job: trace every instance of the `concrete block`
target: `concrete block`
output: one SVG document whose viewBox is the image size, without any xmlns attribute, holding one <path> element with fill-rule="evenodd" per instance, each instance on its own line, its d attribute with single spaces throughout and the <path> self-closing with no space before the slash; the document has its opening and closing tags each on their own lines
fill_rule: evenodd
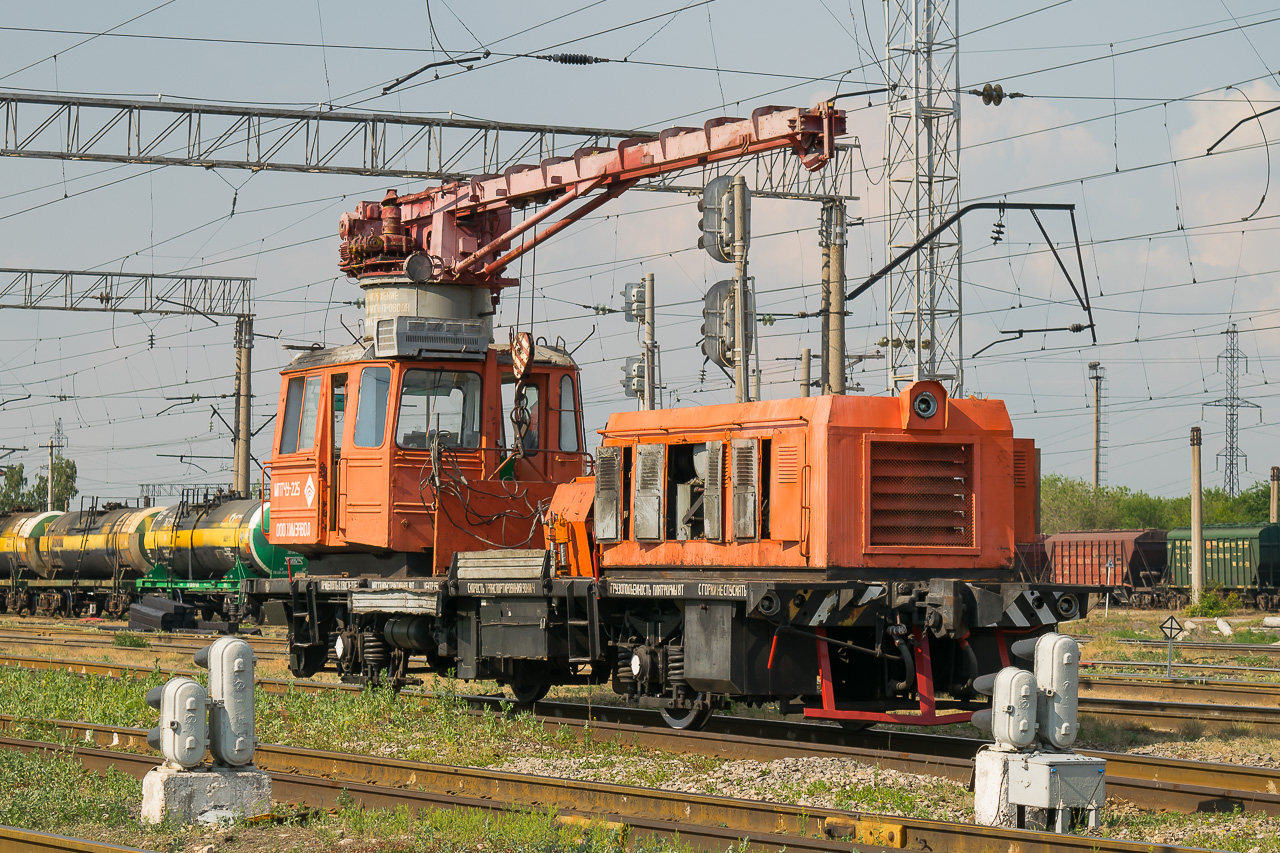
<svg viewBox="0 0 1280 853">
<path fill-rule="evenodd" d="M 1216 621 L 1216 625 L 1223 636 L 1229 637 L 1233 634 L 1233 630 L 1229 622 L 1219 617 Z"/>
<path fill-rule="evenodd" d="M 1262 627 L 1267 628 L 1280 628 L 1280 616 L 1268 616 L 1263 618 L 1262 623 Z"/>
<path fill-rule="evenodd" d="M 220 767 L 204 767 L 192 770 L 183 770 L 162 766 L 148 771 L 143 781 L 143 798 L 141 818 L 144 823 L 158 823 L 171 816 L 183 823 L 211 823 L 267 813 L 272 807 L 270 775 L 253 767 L 228 768 Z"/>
<path fill-rule="evenodd" d="M 1184 629 L 1188 632 L 1193 631 L 1198 627 L 1197 623 L 1190 619 L 1187 619 L 1183 624 Z"/>
<path fill-rule="evenodd" d="M 1009 803 L 1009 771 L 1011 763 L 1021 757 L 1021 753 L 1000 751 L 989 745 L 981 748 L 975 756 L 974 797 L 975 823 L 980 825 L 1017 828 L 1018 824 L 1017 806 Z"/>
</svg>

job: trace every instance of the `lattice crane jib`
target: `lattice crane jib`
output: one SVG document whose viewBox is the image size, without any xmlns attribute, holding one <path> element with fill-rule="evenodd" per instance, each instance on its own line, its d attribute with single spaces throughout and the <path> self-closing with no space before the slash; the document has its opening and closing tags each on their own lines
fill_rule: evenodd
<svg viewBox="0 0 1280 853">
<path fill-rule="evenodd" d="M 891 258 L 911 246 L 958 209 L 960 196 L 959 168 L 960 130 L 958 75 L 958 17 L 956 0 L 890 0 L 886 18 L 886 81 L 896 89 L 888 111 L 886 153 L 889 174 L 886 182 L 888 254 Z M 959 222 L 887 277 L 890 351 L 888 365 L 891 388 L 912 381 L 932 378 L 948 385 L 953 395 L 962 393 L 961 264 L 961 232 Z"/>
</svg>

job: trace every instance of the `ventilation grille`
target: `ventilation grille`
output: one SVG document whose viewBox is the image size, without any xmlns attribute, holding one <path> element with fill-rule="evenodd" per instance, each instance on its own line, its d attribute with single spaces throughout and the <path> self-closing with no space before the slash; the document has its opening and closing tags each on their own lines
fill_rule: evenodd
<svg viewBox="0 0 1280 853">
<path fill-rule="evenodd" d="M 1030 485 L 1030 464 L 1029 453 L 1023 450 L 1015 449 L 1013 457 L 1013 479 L 1015 488 L 1025 488 Z"/>
<path fill-rule="evenodd" d="M 799 447 L 794 445 L 776 447 L 776 466 L 779 483 L 794 483 L 799 481 Z"/>
<path fill-rule="evenodd" d="M 972 448 L 969 444 L 955 444 L 877 441 L 870 444 L 870 545 L 894 547 L 940 546 L 945 547 L 975 547 Z"/>
</svg>

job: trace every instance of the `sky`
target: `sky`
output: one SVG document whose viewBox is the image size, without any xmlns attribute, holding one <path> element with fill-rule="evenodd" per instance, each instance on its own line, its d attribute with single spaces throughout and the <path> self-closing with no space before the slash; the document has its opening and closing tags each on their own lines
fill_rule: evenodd
<svg viewBox="0 0 1280 853">
<path fill-rule="evenodd" d="M 1226 329 L 1235 324 L 1242 353 L 1240 395 L 1260 406 L 1240 411 L 1241 483 L 1252 484 L 1279 462 L 1280 408 L 1269 379 L 1280 379 L 1280 302 L 1277 292 L 1280 163 L 1273 165 L 1272 140 L 1280 138 L 1280 112 L 1244 123 L 1210 156 L 1205 151 L 1236 123 L 1280 104 L 1280 7 L 1244 0 L 1148 3 L 1040 0 L 1024 4 L 966 2 L 959 8 L 961 90 L 994 83 L 1024 95 L 995 107 L 967 95 L 961 103 L 961 199 L 1074 204 L 1098 335 L 1036 332 L 968 356 L 1015 330 L 1065 326 L 1086 319 L 1028 215 L 1006 212 L 1002 242 L 989 238 L 994 212 L 964 220 L 965 391 L 1006 401 L 1017 435 L 1036 439 L 1045 473 L 1091 476 L 1093 423 L 1089 362 L 1105 369 L 1105 482 L 1169 496 L 1187 493 L 1189 428 L 1203 427 L 1207 485 L 1222 484 L 1223 411 Z M 7 8 L 0 35 L 0 91 L 461 116 L 508 122 L 658 130 L 774 104 L 806 107 L 833 94 L 884 85 L 884 3 L 867 0 L 723 0 L 637 4 L 610 0 L 528 3 L 388 0 L 364 15 L 330 1 L 206 5 L 192 1 L 68 2 Z M 422 189 L 424 182 L 329 175 L 40 160 L 0 158 L 0 267 L 255 276 L 254 428 L 273 414 L 288 345 L 346 344 L 359 319 L 358 288 L 337 271 L 337 219 L 361 200 Z M 76 313 L 0 308 L 0 443 L 33 475 L 60 418 L 86 496 L 133 497 L 140 483 L 229 483 L 230 432 L 211 409 L 232 420 L 233 322 L 206 318 Z M 732 270 L 699 251 L 695 198 L 631 191 L 539 248 L 516 294 L 505 294 L 500 323 L 532 305 L 535 333 L 579 346 L 588 430 L 601 428 L 610 412 L 635 407 L 620 386 L 622 360 L 638 352 L 637 326 L 582 306 L 620 307 L 622 286 L 653 272 L 668 402 L 680 406 L 732 401 L 732 387 L 697 351 L 703 293 Z M 762 312 L 793 313 L 818 309 L 820 268 L 816 204 L 761 199 L 754 204 L 751 260 Z M 845 99 L 849 142 L 861 145 L 845 271 L 852 286 L 885 263 L 885 95 Z M 819 320 L 782 317 L 760 331 L 764 397 L 796 396 L 800 348 L 819 349 Z M 887 330 L 882 286 L 849 304 L 847 352 L 874 353 Z M 384 96 L 385 84 L 428 63 L 485 51 L 489 58 L 424 74 Z M 886 393 L 884 361 L 868 360 L 853 377 L 866 394 Z M 1045 214 L 1044 225 L 1068 258 L 1075 257 L 1066 216 Z M 611 59 L 592 65 L 557 65 L 531 57 L 560 51 Z M 255 456 L 269 456 L 271 427 L 253 439 Z"/>
</svg>

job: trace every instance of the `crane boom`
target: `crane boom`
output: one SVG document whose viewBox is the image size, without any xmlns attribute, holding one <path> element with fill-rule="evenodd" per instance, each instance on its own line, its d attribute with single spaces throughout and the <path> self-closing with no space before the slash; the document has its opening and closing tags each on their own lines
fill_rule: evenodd
<svg viewBox="0 0 1280 853">
<path fill-rule="evenodd" d="M 820 169 L 833 157 L 836 137 L 845 132 L 845 113 L 825 103 L 811 109 L 770 106 L 755 109 L 749 119 L 718 118 L 707 121 L 702 128 L 676 127 L 662 131 L 656 139 L 627 139 L 615 148 L 590 147 L 577 150 L 571 157 L 553 157 L 539 163 L 512 166 L 501 174 L 451 182 L 403 197 L 392 191 L 380 202 L 361 202 L 355 211 L 343 215 L 340 226 L 340 269 L 363 282 L 393 278 L 415 282 L 486 287 L 495 294 L 516 281 L 500 276 L 508 264 L 539 243 L 621 193 L 643 178 L 773 150 L 791 149 L 811 172 Z M 511 210 L 532 205 L 547 205 L 513 227 Z M 563 217 L 536 232 L 538 226 L 563 211 Z M 523 237 L 519 245 L 511 249 L 511 242 Z"/>
</svg>

